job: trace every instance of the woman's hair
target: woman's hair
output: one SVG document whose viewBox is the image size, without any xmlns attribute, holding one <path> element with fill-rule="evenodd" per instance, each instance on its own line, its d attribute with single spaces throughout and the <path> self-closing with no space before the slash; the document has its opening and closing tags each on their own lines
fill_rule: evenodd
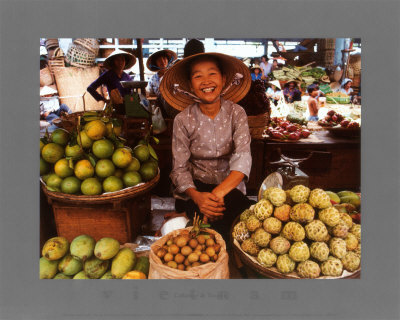
<svg viewBox="0 0 400 320">
<path fill-rule="evenodd" d="M 192 55 L 205 52 L 205 48 L 203 43 L 200 40 L 196 39 L 190 39 L 186 44 L 184 48 L 184 53 L 183 57 L 185 58 Z"/>
<path fill-rule="evenodd" d="M 221 74 L 222 75 L 224 75 L 224 70 L 221 62 L 218 58 L 211 56 L 199 56 L 190 61 L 189 65 L 187 69 L 187 78 L 190 82 L 191 78 L 192 70 L 194 65 L 200 62 L 211 62 L 215 63 Z"/>
<path fill-rule="evenodd" d="M 349 80 L 345 82 L 342 86 L 344 88 L 350 81 L 350 83 L 353 81 Z"/>
<path fill-rule="evenodd" d="M 263 56 L 260 57 L 262 58 L 266 58 L 264 59 L 268 60 L 268 56 L 267 55 L 263 55 Z"/>
<path fill-rule="evenodd" d="M 307 91 L 310 95 L 313 91 L 319 90 L 319 86 L 315 84 L 310 85 L 307 89 Z"/>
</svg>

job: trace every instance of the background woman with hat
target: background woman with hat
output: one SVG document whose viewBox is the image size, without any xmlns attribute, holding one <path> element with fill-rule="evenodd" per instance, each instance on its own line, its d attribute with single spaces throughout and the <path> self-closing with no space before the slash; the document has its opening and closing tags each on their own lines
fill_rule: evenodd
<svg viewBox="0 0 400 320">
<path fill-rule="evenodd" d="M 251 87 L 251 79 L 248 67 L 239 60 L 233 57 L 218 53 L 203 53 L 190 56 L 176 63 L 166 72 L 161 83 L 160 90 L 163 96 L 170 105 L 181 111 L 174 119 L 172 143 L 173 163 L 173 168 L 170 176 L 174 187 L 175 206 L 178 213 L 185 213 L 191 219 L 195 212 L 204 214 L 211 222 L 214 229 L 218 231 L 226 238 L 229 234 L 229 229 L 234 218 L 253 203 L 245 195 L 245 182 L 249 176 L 251 167 L 250 137 L 247 117 L 244 109 L 235 103 L 243 98 Z"/>
<path fill-rule="evenodd" d="M 301 101 L 301 92 L 298 87 L 298 82 L 294 80 L 288 81 L 285 85 L 283 92 L 284 97 L 286 102 L 288 103 L 292 103 L 295 101 Z"/>
<path fill-rule="evenodd" d="M 279 81 L 278 80 L 274 80 L 269 82 L 269 86 L 266 92 L 267 97 L 273 102 L 275 106 L 276 106 L 281 99 L 283 99 L 283 97 Z"/>
<path fill-rule="evenodd" d="M 262 71 L 259 65 L 255 64 L 251 69 L 252 73 L 251 71 L 251 77 L 252 81 L 259 80 L 263 79 L 262 78 Z"/>
<path fill-rule="evenodd" d="M 154 53 L 149 57 L 146 64 L 147 68 L 151 71 L 156 72 L 152 77 L 149 83 L 147 88 L 148 92 L 152 95 L 159 95 L 159 88 L 161 79 L 164 74 L 173 61 L 177 58 L 177 54 L 170 50 L 164 49 L 166 50 L 161 50 Z"/>
<path fill-rule="evenodd" d="M 48 86 L 44 86 L 40 91 L 40 118 L 45 120 L 52 125 L 53 120 L 57 119 L 64 113 L 69 114 L 73 111 L 65 104 L 60 105 L 58 97 L 53 95 L 58 94 L 58 91 Z M 49 132 L 57 128 L 55 125 L 48 128 Z"/>
<path fill-rule="evenodd" d="M 90 84 L 87 90 L 97 101 L 101 101 L 107 102 L 107 100 L 96 91 L 99 86 L 106 85 L 110 98 L 113 103 L 117 113 L 122 115 L 124 112 L 123 97 L 128 94 L 130 94 L 130 88 L 123 88 L 120 81 L 132 81 L 132 78 L 123 70 L 129 69 L 136 63 L 136 59 L 134 55 L 124 51 L 117 49 L 109 55 L 105 60 L 103 66 L 108 70 L 99 76 L 100 77 Z"/>
</svg>

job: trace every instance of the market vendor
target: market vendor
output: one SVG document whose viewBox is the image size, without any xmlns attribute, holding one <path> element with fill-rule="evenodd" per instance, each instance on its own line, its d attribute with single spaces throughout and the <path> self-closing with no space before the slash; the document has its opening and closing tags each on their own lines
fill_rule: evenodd
<svg viewBox="0 0 400 320">
<path fill-rule="evenodd" d="M 351 87 L 353 81 L 351 79 L 347 78 L 346 78 L 342 80 L 341 86 L 339 92 L 341 92 L 349 96 L 353 94 L 353 89 Z"/>
<path fill-rule="evenodd" d="M 177 59 L 177 54 L 170 50 L 164 49 L 166 50 L 161 50 L 154 53 L 149 57 L 146 64 L 147 68 L 151 71 L 156 72 L 152 77 L 148 83 L 147 90 L 150 95 L 154 95 L 158 96 L 160 92 L 159 93 L 159 88 L 161 79 L 168 68 L 173 62 L 173 61 Z"/>
<path fill-rule="evenodd" d="M 262 72 L 262 78 L 265 79 L 269 76 L 268 75 L 271 71 L 272 67 L 272 63 L 269 62 L 268 59 L 267 55 L 263 55 L 261 58 L 261 62 L 260 65 Z"/>
<path fill-rule="evenodd" d="M 160 91 L 170 105 L 181 111 L 174 119 L 172 144 L 173 167 L 170 175 L 174 188 L 175 205 L 176 211 L 193 218 L 195 212 L 204 214 L 211 223 L 211 227 L 221 233 L 226 241 L 229 236 L 229 229 L 235 217 L 248 208 L 253 202 L 246 197 L 245 183 L 248 179 L 251 168 L 250 136 L 247 117 L 244 109 L 235 103 L 244 97 L 250 88 L 251 84 L 251 79 L 248 67 L 236 58 L 220 53 L 203 53 L 190 56 L 177 63 L 168 70 L 161 83 Z"/>
<path fill-rule="evenodd" d="M 299 90 L 297 81 L 296 81 L 293 80 L 286 83 L 284 88 L 283 93 L 285 100 L 288 103 L 292 103 L 295 101 L 301 101 L 301 91 Z"/>
<path fill-rule="evenodd" d="M 40 91 L 40 118 L 48 122 L 52 125 L 54 120 L 59 118 L 63 113 L 68 114 L 72 112 L 70 108 L 65 104 L 60 104 L 57 95 L 58 91 L 48 86 L 44 86 Z M 51 132 L 51 127 L 50 130 Z"/>
<path fill-rule="evenodd" d="M 116 48 L 105 60 L 103 66 L 108 70 L 101 74 L 100 77 L 88 86 L 87 91 L 94 97 L 96 101 L 100 101 L 109 102 L 109 100 L 105 98 L 95 90 L 102 85 L 106 85 L 110 99 L 113 104 L 117 114 L 125 114 L 124 102 L 123 97 L 131 93 L 130 88 L 123 88 L 120 82 L 123 81 L 132 81 L 133 79 L 123 70 L 130 69 L 136 63 L 136 59 L 134 55 Z"/>
</svg>

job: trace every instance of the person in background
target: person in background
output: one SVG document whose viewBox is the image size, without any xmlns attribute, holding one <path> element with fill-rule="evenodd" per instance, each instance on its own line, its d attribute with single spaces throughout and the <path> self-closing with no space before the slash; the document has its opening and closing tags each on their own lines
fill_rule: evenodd
<svg viewBox="0 0 400 320">
<path fill-rule="evenodd" d="M 189 57 L 189 56 L 200 53 L 204 53 L 205 51 L 204 43 L 197 39 L 190 39 L 185 45 L 184 49 L 184 53 L 183 58 Z"/>
<path fill-rule="evenodd" d="M 68 114 L 72 113 L 71 109 L 65 104 L 60 105 L 58 97 L 54 95 L 58 93 L 58 91 L 48 86 L 44 86 L 40 91 L 40 119 L 49 122 L 51 126 L 49 130 L 57 128 L 53 123 L 53 120 L 57 119 L 63 114 Z"/>
<path fill-rule="evenodd" d="M 278 103 L 283 97 L 279 81 L 278 80 L 274 80 L 269 82 L 269 86 L 266 92 L 267 97 L 273 102 L 276 107 Z"/>
<path fill-rule="evenodd" d="M 251 78 L 253 81 L 257 80 L 261 80 L 262 78 L 262 71 L 259 65 L 253 65 L 253 67 L 251 69 Z"/>
<path fill-rule="evenodd" d="M 272 65 L 272 63 L 268 62 L 268 58 L 267 55 L 263 55 L 261 58 L 261 62 L 260 65 L 262 72 L 262 79 L 267 79 L 268 75 L 271 71 Z"/>
<path fill-rule="evenodd" d="M 249 69 L 238 59 L 221 53 L 204 53 L 188 57 L 171 67 L 163 79 L 160 89 L 163 95 L 171 105 L 181 111 L 174 119 L 172 142 L 173 168 L 170 175 L 173 182 L 176 212 L 186 214 L 188 218 L 192 219 L 195 213 L 204 215 L 212 223 L 212 228 L 220 233 L 226 241 L 229 237 L 229 231 L 235 217 L 253 204 L 245 195 L 245 183 L 249 176 L 251 168 L 250 136 L 247 117 L 244 109 L 235 103 L 245 96 L 251 86 L 251 79 Z"/>
<path fill-rule="evenodd" d="M 171 50 L 165 49 L 156 52 L 151 55 L 148 59 L 146 64 L 147 68 L 151 71 L 156 72 L 150 80 L 146 89 L 149 94 L 157 96 L 160 94 L 159 89 L 160 83 L 163 76 L 168 68 L 173 62 L 173 61 L 177 59 L 177 54 Z"/>
<path fill-rule="evenodd" d="M 271 70 L 271 72 L 275 70 L 281 69 L 280 68 L 278 64 L 278 60 L 277 59 L 273 59 Z"/>
<path fill-rule="evenodd" d="M 286 83 L 283 92 L 284 98 L 287 104 L 288 103 L 292 103 L 295 101 L 301 101 L 301 91 L 299 90 L 297 82 L 292 80 Z"/>
<path fill-rule="evenodd" d="M 351 89 L 352 80 L 348 78 L 344 78 L 341 84 L 341 88 L 340 88 L 339 92 L 341 92 L 348 95 L 348 96 L 352 95 L 353 91 L 352 87 Z"/>
<path fill-rule="evenodd" d="M 311 84 L 307 89 L 309 96 L 307 103 L 308 103 L 309 115 L 308 121 L 318 121 L 318 116 L 319 104 L 317 98 L 319 90 L 319 86 L 315 84 Z"/>
<path fill-rule="evenodd" d="M 93 96 L 96 101 L 100 101 L 109 102 L 109 100 L 105 98 L 96 91 L 101 85 L 105 85 L 107 89 L 110 99 L 113 104 L 117 114 L 123 114 L 125 113 L 123 96 L 130 94 L 131 90 L 128 88 L 123 88 L 120 81 L 132 81 L 133 79 L 123 70 L 130 69 L 136 62 L 136 58 L 133 54 L 117 49 L 105 59 L 103 66 L 108 70 L 101 74 L 99 78 L 97 79 L 88 86 L 87 91 Z"/>
</svg>

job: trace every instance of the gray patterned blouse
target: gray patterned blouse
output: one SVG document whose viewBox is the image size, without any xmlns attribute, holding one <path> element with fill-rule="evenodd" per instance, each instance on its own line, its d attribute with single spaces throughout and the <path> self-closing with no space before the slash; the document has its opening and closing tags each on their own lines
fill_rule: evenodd
<svg viewBox="0 0 400 320">
<path fill-rule="evenodd" d="M 179 198 L 188 199 L 184 191 L 191 187 L 195 188 L 193 180 L 198 180 L 207 184 L 220 184 L 233 170 L 241 172 L 245 175 L 245 181 L 249 177 L 252 161 L 250 147 L 251 140 L 246 113 L 242 107 L 228 100 L 221 99 L 221 109 L 213 120 L 202 113 L 197 103 L 190 105 L 176 116 L 174 121 L 172 142 L 173 168 L 170 176 L 175 187 L 174 195 Z M 236 187 L 245 194 L 246 190 L 244 180 Z"/>
</svg>

